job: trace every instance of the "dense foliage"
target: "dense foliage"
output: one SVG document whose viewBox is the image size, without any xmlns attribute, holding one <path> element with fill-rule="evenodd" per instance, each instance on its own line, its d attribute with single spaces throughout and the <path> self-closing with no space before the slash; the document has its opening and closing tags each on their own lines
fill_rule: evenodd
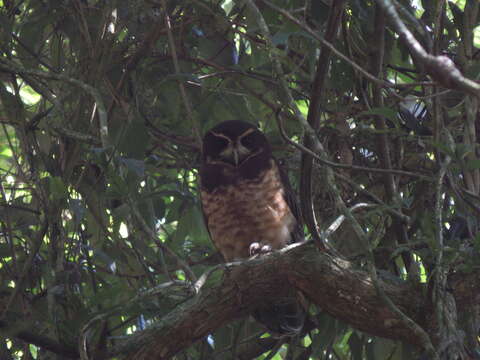
<svg viewBox="0 0 480 360">
<path fill-rule="evenodd" d="M 223 261 L 210 242 L 198 198 L 197 170 L 200 162 L 201 134 L 224 119 L 242 119 L 258 124 L 266 134 L 299 195 L 305 223 L 306 238 L 335 249 L 334 254 L 350 261 L 352 268 L 369 275 L 370 284 L 395 314 L 397 299 L 383 296 L 377 278 L 411 289 L 413 300 L 425 306 L 412 325 L 405 316 L 399 322 L 421 339 L 411 344 L 375 330 L 352 328 L 353 319 L 336 317 L 335 302 L 311 304 L 308 335 L 294 341 L 272 338 L 248 316 L 225 319 L 220 327 L 205 325 L 208 336 L 189 344 L 174 356 L 179 359 L 411 359 L 423 353 L 446 359 L 479 357 L 480 291 L 478 280 L 455 287 L 457 279 L 480 279 L 480 182 L 479 121 L 480 16 L 478 0 L 364 0 L 334 1 L 132 0 L 4 0 L 0 2 L 0 343 L 0 359 L 118 358 L 116 352 L 132 333 L 138 334 L 164 317 L 209 284 L 202 275 Z M 156 342 L 156 334 L 122 351 L 124 355 Z M 457 291 L 468 291 L 469 301 L 458 303 Z M 346 218 L 338 229 L 328 227 L 342 214 Z M 356 305 L 362 309 L 362 296 L 351 293 Z M 379 317 L 376 322 L 387 325 L 396 319 Z M 174 332 L 168 340 L 174 344 L 177 338 Z"/>
</svg>

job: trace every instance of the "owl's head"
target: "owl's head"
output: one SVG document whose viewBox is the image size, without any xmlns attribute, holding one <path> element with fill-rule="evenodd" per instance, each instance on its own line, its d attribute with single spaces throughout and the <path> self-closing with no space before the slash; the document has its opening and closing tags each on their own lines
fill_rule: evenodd
<svg viewBox="0 0 480 360">
<path fill-rule="evenodd" d="M 235 120 L 223 122 L 213 128 L 205 135 L 203 143 L 203 161 L 210 164 L 220 164 L 231 167 L 239 167 L 249 161 L 254 160 L 257 156 L 267 154 L 269 157 L 271 152 L 269 144 L 263 133 L 254 125 L 245 121 Z"/>
<path fill-rule="evenodd" d="M 254 179 L 261 173 L 272 166 L 272 156 L 270 146 L 265 136 L 255 125 L 248 122 L 238 120 L 224 121 L 207 132 L 203 140 L 203 150 L 202 165 L 200 172 L 202 187 L 211 190 L 219 186 L 226 185 L 245 179 Z"/>
</svg>

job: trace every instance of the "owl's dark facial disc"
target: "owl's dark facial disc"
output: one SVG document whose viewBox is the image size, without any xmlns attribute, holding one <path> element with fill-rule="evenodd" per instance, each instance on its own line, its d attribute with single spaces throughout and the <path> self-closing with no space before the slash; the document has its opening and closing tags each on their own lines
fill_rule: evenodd
<svg viewBox="0 0 480 360">
<path fill-rule="evenodd" d="M 261 132 L 253 125 L 249 123 L 241 121 L 229 121 L 219 124 L 207 133 L 204 139 L 204 161 L 208 164 L 219 164 L 234 167 L 239 167 L 245 162 L 255 157 L 264 151 L 270 151 L 267 140 Z"/>
<path fill-rule="evenodd" d="M 236 120 L 222 122 L 206 133 L 203 140 L 203 159 L 200 171 L 201 182 L 202 188 L 208 191 L 212 191 L 218 187 L 235 183 L 242 180 L 252 180 L 257 178 L 261 173 L 270 168 L 273 164 L 271 151 L 268 141 L 262 132 L 254 125 L 248 122 Z"/>
</svg>

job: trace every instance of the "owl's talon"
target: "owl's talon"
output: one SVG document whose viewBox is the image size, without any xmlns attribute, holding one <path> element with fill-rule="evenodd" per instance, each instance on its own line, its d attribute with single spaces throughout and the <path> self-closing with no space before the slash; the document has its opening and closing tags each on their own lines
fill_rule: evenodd
<svg viewBox="0 0 480 360">
<path fill-rule="evenodd" d="M 260 250 L 261 255 L 262 254 L 265 254 L 271 252 L 272 250 L 271 246 L 269 245 L 263 245 Z"/>
<path fill-rule="evenodd" d="M 250 256 L 253 256 L 261 253 L 261 249 L 260 243 L 256 242 L 252 243 L 251 242 L 249 249 Z"/>
<path fill-rule="evenodd" d="M 272 251 L 272 247 L 269 245 L 263 245 L 258 242 L 255 242 L 250 245 L 249 250 L 250 256 L 258 255 L 260 254 L 264 254 L 268 253 Z"/>
</svg>

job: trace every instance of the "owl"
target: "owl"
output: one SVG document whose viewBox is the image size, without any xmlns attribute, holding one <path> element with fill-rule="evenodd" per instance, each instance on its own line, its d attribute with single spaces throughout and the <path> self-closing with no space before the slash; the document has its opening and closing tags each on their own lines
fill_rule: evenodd
<svg viewBox="0 0 480 360">
<path fill-rule="evenodd" d="M 288 179 L 281 171 L 272 155 L 271 147 L 266 137 L 256 126 L 248 122 L 237 120 L 230 120 L 219 124 L 206 133 L 203 140 L 202 164 L 200 169 L 201 201 L 207 227 L 214 245 L 222 255 L 226 262 L 243 259 L 282 248 L 293 242 L 304 240 L 295 199 L 290 190 Z M 268 301 L 253 312 L 254 318 L 275 334 L 291 336 L 300 332 L 303 326 L 305 312 L 298 302 L 294 290 L 290 296 Z"/>
</svg>

